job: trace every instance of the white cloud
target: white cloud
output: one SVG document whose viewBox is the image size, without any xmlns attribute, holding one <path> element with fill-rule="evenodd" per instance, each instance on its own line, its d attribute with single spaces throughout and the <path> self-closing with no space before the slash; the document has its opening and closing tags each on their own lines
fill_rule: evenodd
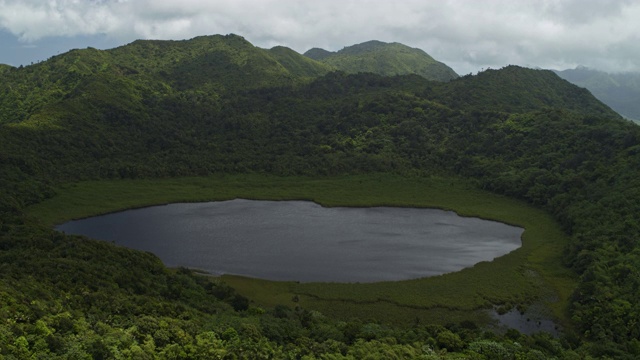
<svg viewBox="0 0 640 360">
<path fill-rule="evenodd" d="M 72 36 L 102 34 L 127 42 L 140 38 L 155 39 L 183 39 L 201 35 L 234 33 L 242 35 L 257 46 L 266 47 L 284 44 L 302 53 L 312 47 L 322 47 L 331 50 L 369 40 L 395 41 L 423 49 L 437 59 L 453 66 L 458 72 L 465 73 L 485 67 L 499 67 L 510 64 L 560 68 L 582 64 L 607 70 L 640 70 L 637 41 L 640 33 L 640 2 L 631 0 L 454 0 L 438 1 L 410 0 L 391 2 L 364 0 L 288 1 L 258 0 L 0 0 L 0 26 L 28 42 L 52 36 Z"/>
</svg>

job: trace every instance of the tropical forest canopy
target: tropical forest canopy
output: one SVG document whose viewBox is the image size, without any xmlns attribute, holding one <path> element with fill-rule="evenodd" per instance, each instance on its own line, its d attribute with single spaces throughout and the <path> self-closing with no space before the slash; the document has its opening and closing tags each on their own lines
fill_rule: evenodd
<svg viewBox="0 0 640 360">
<path fill-rule="evenodd" d="M 368 59 L 364 49 L 378 48 L 382 42 L 365 43 L 333 54 L 317 50 L 304 56 L 284 47 L 259 49 L 237 35 L 199 37 L 188 41 L 139 41 L 111 50 L 77 49 L 28 67 L 0 67 L 0 319 L 0 357 L 22 359 L 31 356 L 93 358 L 167 358 L 300 357 L 357 358 L 367 355 L 436 358 L 467 356 L 478 359 L 611 357 L 632 359 L 640 355 L 640 243 L 640 131 L 638 126 L 624 119 L 586 91 L 547 71 L 510 66 L 469 76 L 427 79 L 419 71 L 430 66 L 414 56 L 414 71 L 385 73 L 386 66 L 365 67 L 363 72 L 350 70 L 355 56 Z M 155 256 L 58 233 L 25 214 L 27 207 L 56 195 L 56 189 L 84 180 L 252 174 L 311 177 L 376 173 L 418 177 L 443 176 L 467 178 L 480 188 L 528 202 L 550 212 L 572 239 L 563 254 L 564 264 L 580 278 L 566 309 L 574 328 L 559 340 L 543 334 L 530 337 L 514 332 L 494 336 L 468 323 L 447 326 L 422 324 L 406 329 L 358 320 L 343 322 L 300 308 L 256 308 L 227 285 L 184 270 L 168 271 Z M 397 58 L 377 51 L 375 61 L 408 65 L 401 45 Z"/>
</svg>

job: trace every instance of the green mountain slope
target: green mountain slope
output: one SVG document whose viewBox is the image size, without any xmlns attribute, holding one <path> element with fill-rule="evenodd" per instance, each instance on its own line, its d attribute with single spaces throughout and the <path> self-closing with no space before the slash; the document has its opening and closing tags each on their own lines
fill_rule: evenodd
<svg viewBox="0 0 640 360">
<path fill-rule="evenodd" d="M 272 56 L 290 72 L 296 76 L 310 79 L 319 77 L 333 70 L 330 66 L 325 65 L 311 59 L 303 57 L 293 50 L 282 46 L 277 46 L 268 50 L 269 54 Z"/>
<path fill-rule="evenodd" d="M 441 87 L 438 96 L 442 98 L 443 102 L 454 108 L 467 107 L 484 110 L 497 110 L 509 112 L 524 112 L 536 109 L 551 108 L 562 108 L 587 114 L 596 114 L 608 116 L 617 116 L 611 109 L 599 101 L 587 91 L 561 79 L 551 71 L 529 69 L 516 66 L 508 66 L 499 70 L 487 70 L 475 76 L 465 76 L 451 82 L 449 86 Z"/>
<path fill-rule="evenodd" d="M 333 53 L 317 48 L 307 51 L 304 55 L 334 67 L 339 70 L 353 74 L 361 72 L 369 72 L 381 75 L 388 76 L 411 74 L 417 74 L 430 80 L 447 81 L 459 77 L 454 71 L 444 64 L 435 60 L 424 51 L 398 43 L 386 43 L 378 41 L 371 41 L 347 47 Z"/>
<path fill-rule="evenodd" d="M 431 81 L 415 74 L 389 77 L 368 73 L 327 72 L 328 68 L 285 48 L 258 49 L 239 36 L 212 36 L 183 41 L 139 41 L 110 51 L 75 50 L 31 66 L 3 73 L 0 91 L 0 319 L 0 357 L 11 358 L 158 358 L 236 357 L 293 358 L 316 354 L 359 357 L 368 353 L 404 354 L 406 358 L 437 354 L 447 358 L 491 358 L 503 353 L 514 358 L 636 358 L 640 353 L 639 312 L 640 222 L 640 130 L 582 89 L 549 72 L 511 66 L 445 82 Z M 300 308 L 258 309 L 223 284 L 212 283 L 185 270 L 168 271 L 151 255 L 57 233 L 24 214 L 25 207 L 54 195 L 57 187 L 73 187 L 79 180 L 136 179 L 257 173 L 281 176 L 304 175 L 316 177 L 387 173 L 419 177 L 448 176 L 468 178 L 470 184 L 544 208 L 572 238 L 562 256 L 568 272 L 578 277 L 578 286 L 562 308 L 574 322 L 560 341 L 545 335 L 528 337 L 512 331 L 503 336 L 490 334 L 466 322 L 443 327 L 415 323 L 399 329 L 361 319 L 342 323 Z M 486 307 L 527 305 L 526 299 L 549 299 L 554 294 L 538 293 L 519 298 L 482 297 Z M 546 281 L 521 263 L 523 274 L 537 283 Z M 559 258 L 554 253 L 539 262 Z"/>
<path fill-rule="evenodd" d="M 308 57 L 317 61 L 320 61 L 334 54 L 335 53 L 319 48 L 312 48 L 304 53 L 304 55 Z"/>
<path fill-rule="evenodd" d="M 328 72 L 327 66 L 310 61 L 292 51 L 287 52 L 283 48 L 271 51 L 257 48 L 240 36 L 234 35 L 225 36 L 204 36 L 185 41 L 138 41 L 111 51 L 114 61 L 142 73 L 153 73 L 174 84 L 180 88 L 185 87 L 212 86 L 219 88 L 255 88 L 268 86 L 289 85 L 306 78 L 319 76 Z M 283 59 L 285 63 L 278 61 Z"/>
<path fill-rule="evenodd" d="M 555 71 L 559 76 L 581 87 L 587 88 L 594 96 L 617 112 L 626 117 L 637 122 L 640 122 L 640 88 L 640 73 L 619 73 L 615 74 L 589 69 L 585 67 L 578 67 L 575 69 L 569 69 L 561 71 Z"/>
<path fill-rule="evenodd" d="M 126 101 L 143 101 L 150 101 L 157 98 L 170 96 L 178 91 L 187 91 L 212 96 L 230 90 L 290 85 L 306 81 L 326 73 L 330 70 L 327 66 L 310 60 L 294 52 L 281 49 L 266 50 L 255 47 L 238 35 L 221 35 L 200 37 L 185 41 L 157 41 L 141 40 L 115 49 L 104 51 L 93 49 L 75 50 L 52 58 L 45 62 L 7 73 L 7 77 L 0 85 L 0 89 L 5 95 L 0 100 L 0 123 L 24 121 L 29 115 L 46 105 L 55 103 L 70 96 L 82 95 L 75 90 L 91 83 L 120 80 L 123 84 L 128 83 L 135 89 L 131 96 L 125 96 Z M 109 96 L 109 89 L 105 88 L 105 94 L 94 92 L 92 96 Z"/>
</svg>

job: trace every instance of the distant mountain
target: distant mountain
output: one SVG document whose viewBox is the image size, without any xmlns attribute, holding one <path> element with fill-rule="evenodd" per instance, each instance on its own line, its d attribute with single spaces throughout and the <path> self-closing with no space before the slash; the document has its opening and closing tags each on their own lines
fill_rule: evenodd
<svg viewBox="0 0 640 360">
<path fill-rule="evenodd" d="M 459 77 L 450 67 L 434 59 L 424 51 L 398 43 L 386 43 L 374 40 L 344 48 L 336 52 L 331 52 L 322 49 L 314 48 L 304 53 L 305 56 L 332 66 L 339 70 L 349 73 L 369 72 L 385 76 L 412 74 L 418 74 L 430 80 L 448 81 Z"/>
<path fill-rule="evenodd" d="M 313 48 L 309 50 L 303 55 L 315 60 L 320 61 L 336 53 L 332 52 L 319 48 Z"/>
<path fill-rule="evenodd" d="M 176 41 L 141 40 L 113 49 L 104 51 L 91 48 L 71 51 L 51 58 L 46 61 L 14 71 L 6 72 L 6 76 L 0 84 L 0 90 L 4 94 L 0 99 L 0 122 L 17 122 L 25 119 L 41 108 L 64 101 L 67 107 L 71 103 L 83 114 L 88 100 L 117 108 L 142 109 L 142 102 L 169 97 L 185 90 L 202 98 L 205 93 L 210 102 L 215 101 L 217 95 L 231 90 L 291 85 L 312 80 L 333 70 L 330 66 L 312 60 L 284 47 L 279 47 L 269 50 L 256 47 L 238 35 L 216 35 L 198 37 L 190 40 Z"/>
<path fill-rule="evenodd" d="M 115 60 L 140 72 L 152 72 L 160 75 L 165 79 L 181 86 L 196 87 L 203 85 L 227 88 L 255 88 L 267 86 L 291 84 L 295 82 L 311 79 L 324 74 L 332 70 L 328 66 L 315 62 L 311 62 L 303 56 L 283 47 L 267 50 L 256 47 L 240 36 L 231 34 L 198 37 L 183 41 L 159 41 L 139 40 L 109 52 Z"/>
<path fill-rule="evenodd" d="M 0 123 L 22 123 L 30 127 L 55 124 L 60 117 L 87 120 L 95 117 L 96 109 L 105 117 L 136 119 L 146 118 L 150 107 L 162 106 L 166 111 L 185 102 L 185 98 L 215 109 L 221 96 L 231 91 L 243 91 L 308 83 L 338 68 L 347 73 L 410 74 L 415 75 L 395 80 L 400 88 L 426 87 L 425 95 L 435 101 L 453 108 L 489 111 L 522 112 L 545 108 L 560 108 L 582 113 L 595 113 L 611 117 L 611 111 L 586 91 L 561 80 L 549 71 L 527 69 L 513 66 L 500 70 L 489 70 L 474 76 L 459 77 L 449 68 L 420 50 L 396 43 L 389 44 L 373 41 L 345 48 L 325 58 L 320 62 L 282 46 L 266 49 L 259 49 L 238 35 L 214 35 L 179 41 L 141 40 L 110 50 L 85 49 L 73 50 L 40 63 L 4 73 L 0 88 Z M 322 57 L 322 50 L 317 49 L 306 53 Z M 444 83 L 436 84 L 423 81 L 440 79 Z"/>
<path fill-rule="evenodd" d="M 303 56 L 289 48 L 281 46 L 276 46 L 267 51 L 268 53 L 276 59 L 292 76 L 300 78 L 315 78 L 323 75 L 333 70 L 330 66 L 322 64 L 318 62 Z"/>
<path fill-rule="evenodd" d="M 577 85 L 588 89 L 597 98 L 625 117 L 636 122 L 640 122 L 640 73 L 607 73 L 580 66 L 574 69 L 569 69 L 561 71 L 554 71 L 559 76 Z"/>
</svg>

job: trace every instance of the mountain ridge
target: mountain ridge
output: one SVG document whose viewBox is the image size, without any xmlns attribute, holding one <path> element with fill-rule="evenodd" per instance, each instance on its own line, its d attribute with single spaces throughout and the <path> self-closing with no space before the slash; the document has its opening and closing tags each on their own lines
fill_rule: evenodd
<svg viewBox="0 0 640 360">
<path fill-rule="evenodd" d="M 558 70 L 552 70 L 559 76 L 581 87 L 587 88 L 597 98 L 625 117 L 638 123 L 640 123 L 640 89 L 640 73 L 610 73 L 592 69 L 583 66 L 579 66 L 574 69 Z"/>
<path fill-rule="evenodd" d="M 73 95 L 73 89 L 87 82 L 94 82 L 101 77 L 119 79 L 133 87 L 146 87 L 152 98 L 167 96 L 186 90 L 207 93 L 215 98 L 219 94 L 228 90 L 281 86 L 287 86 L 311 80 L 332 70 L 324 64 L 318 63 L 291 51 L 285 51 L 281 49 L 267 50 L 256 47 L 240 36 L 231 34 L 198 37 L 190 40 L 175 41 L 155 40 L 139 40 L 110 50 L 84 49 L 75 49 L 37 64 L 5 72 L 6 78 L 4 83 L 0 83 L 0 89 L 4 89 L 5 95 L 0 100 L 0 122 L 14 122 L 26 119 L 29 112 Z M 109 96 L 110 91 L 105 88 L 104 97 Z"/>
<path fill-rule="evenodd" d="M 332 66 L 339 70 L 349 73 L 370 72 L 385 76 L 416 74 L 435 81 L 448 81 L 459 77 L 452 69 L 445 64 L 437 61 L 423 50 L 411 47 L 398 43 L 387 43 L 375 40 L 346 47 L 336 52 L 331 52 L 317 48 L 310 49 L 302 55 Z"/>
<path fill-rule="evenodd" d="M 88 82 L 96 84 L 104 79 L 120 79 L 120 83 L 138 93 L 145 92 L 146 102 L 173 96 L 185 91 L 207 94 L 214 100 L 226 91 L 267 87 L 290 86 L 307 82 L 333 71 L 334 67 L 311 59 L 285 47 L 276 47 L 267 50 L 256 47 L 241 36 L 231 34 L 206 36 L 180 41 L 140 40 L 111 50 L 77 49 L 53 57 L 46 61 L 19 69 L 11 68 L 4 73 L 6 79 L 0 86 L 5 95 L 0 100 L 0 122 L 19 122 L 25 120 L 38 109 L 80 94 L 73 90 Z M 473 104 L 487 109 L 494 104 L 502 104 L 500 108 L 506 111 L 543 106 L 564 107 L 559 94 L 579 94 L 578 88 L 563 88 L 550 92 L 545 87 L 555 88 L 563 83 L 547 78 L 544 83 L 525 68 L 509 67 L 501 71 L 488 70 L 473 77 L 464 76 L 465 83 L 484 84 L 474 93 L 468 92 L 468 84 L 459 89 L 461 82 L 439 87 L 438 94 L 452 100 L 441 99 L 450 104 Z M 414 55 L 418 51 L 397 43 L 389 44 L 377 41 L 372 41 L 342 49 L 346 53 L 369 54 L 372 49 L 393 49 L 398 47 Z M 102 93 L 93 92 L 94 97 L 112 98 L 116 103 L 118 98 L 110 95 L 115 88 L 107 86 Z M 591 100 L 590 105 L 568 106 L 578 112 L 582 106 L 598 108 Z M 532 99 L 531 93 L 539 98 L 538 104 L 523 104 Z M 130 97 L 139 103 L 142 95 Z M 505 87 L 510 87 L 510 94 L 503 91 Z M 427 55 L 420 50 L 420 59 Z M 585 97 L 575 97 L 584 100 L 589 96 Z"/>
<path fill-rule="evenodd" d="M 450 86 L 441 88 L 446 90 L 441 96 L 445 97 L 444 103 L 454 107 L 469 103 L 486 111 L 498 109 L 509 112 L 520 112 L 543 108 L 564 108 L 578 112 L 598 114 L 606 116 L 618 116 L 609 107 L 598 100 L 588 91 L 560 78 L 550 70 L 539 70 L 512 65 L 497 70 L 491 69 L 481 72 L 474 76 L 465 76 L 450 82 Z"/>
</svg>

